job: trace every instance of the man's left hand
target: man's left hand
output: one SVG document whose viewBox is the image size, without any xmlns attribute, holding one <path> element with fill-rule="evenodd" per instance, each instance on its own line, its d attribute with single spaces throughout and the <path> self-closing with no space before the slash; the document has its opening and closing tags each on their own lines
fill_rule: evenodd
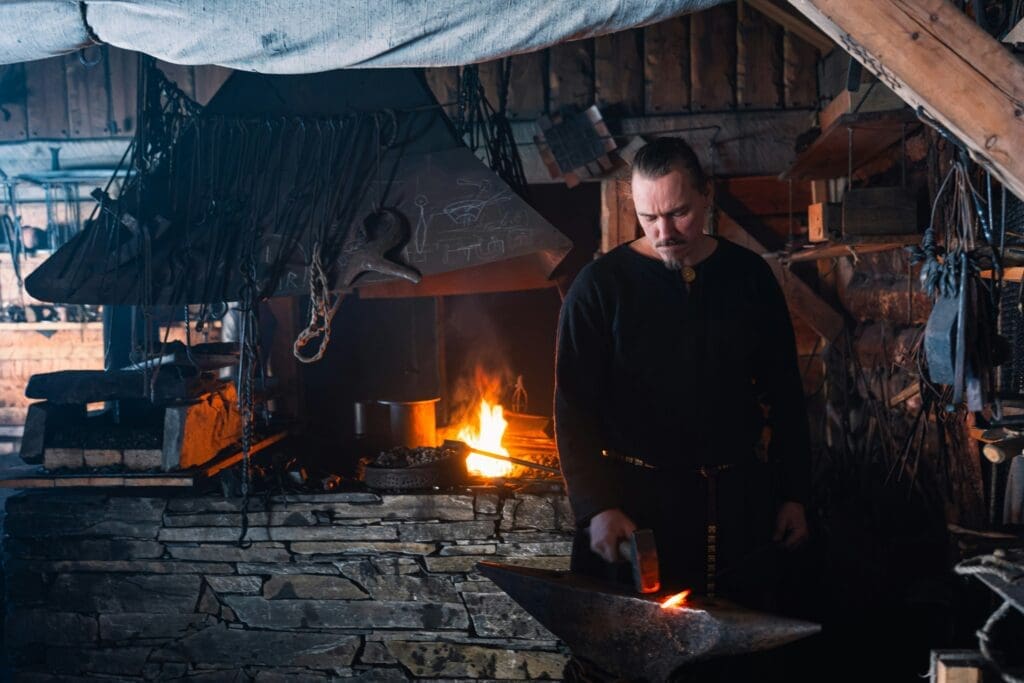
<svg viewBox="0 0 1024 683">
<path fill-rule="evenodd" d="M 788 549 L 796 549 L 810 537 L 803 504 L 788 500 L 781 505 L 777 514 L 775 532 L 772 540 Z"/>
</svg>

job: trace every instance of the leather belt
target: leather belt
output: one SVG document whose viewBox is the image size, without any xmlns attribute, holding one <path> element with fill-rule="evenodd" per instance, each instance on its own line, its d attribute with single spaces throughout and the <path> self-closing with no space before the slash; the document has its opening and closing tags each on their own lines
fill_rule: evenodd
<svg viewBox="0 0 1024 683">
<path fill-rule="evenodd" d="M 602 456 L 629 465 L 654 471 L 689 472 L 696 473 L 707 479 L 712 477 L 723 471 L 737 467 L 738 463 L 696 465 L 682 468 L 669 468 L 653 465 L 642 459 L 624 455 L 615 451 L 605 449 L 601 451 Z"/>
</svg>

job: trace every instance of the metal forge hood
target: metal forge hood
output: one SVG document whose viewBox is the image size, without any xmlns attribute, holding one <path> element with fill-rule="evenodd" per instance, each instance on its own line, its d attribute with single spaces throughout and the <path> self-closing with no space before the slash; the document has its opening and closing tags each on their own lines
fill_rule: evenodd
<svg viewBox="0 0 1024 683">
<path fill-rule="evenodd" d="M 27 291 L 39 299 L 64 303 L 177 305 L 242 299 L 248 282 L 263 296 L 308 294 L 313 256 L 318 253 L 332 289 L 358 288 L 363 296 L 428 296 L 551 287 L 550 275 L 572 245 L 461 142 L 418 70 L 345 70 L 292 77 L 235 72 L 202 112 L 183 125 L 169 152 L 156 158 L 140 186 L 125 190 L 116 210 L 101 211 L 99 219 L 54 254 L 26 280 Z M 363 268 L 362 261 L 375 207 L 383 207 L 398 232 L 383 254 L 396 268 Z M 403 271 L 422 281 L 416 284 L 396 276 Z M 256 277 L 243 277 L 247 265 Z"/>
</svg>

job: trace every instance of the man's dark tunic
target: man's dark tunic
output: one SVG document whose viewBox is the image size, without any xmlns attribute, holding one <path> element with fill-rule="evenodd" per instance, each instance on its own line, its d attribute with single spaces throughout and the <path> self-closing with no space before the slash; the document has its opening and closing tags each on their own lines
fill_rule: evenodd
<svg viewBox="0 0 1024 683">
<path fill-rule="evenodd" d="M 793 332 L 783 295 L 769 267 L 758 255 L 722 239 L 714 252 L 696 267 L 697 277 L 688 290 L 680 272 L 667 269 L 664 264 L 623 245 L 584 268 L 565 297 L 560 321 L 557 350 L 555 413 L 558 448 L 574 512 L 581 528 L 602 509 L 621 508 L 642 527 L 654 527 L 665 580 L 691 584 L 702 575 L 706 512 L 699 465 L 738 465 L 722 474 L 718 506 L 723 570 L 770 536 L 775 511 L 771 500 L 806 502 L 809 486 L 809 440 Z M 754 453 L 765 423 L 765 405 L 772 434 L 768 455 L 774 468 L 760 467 Z M 594 570 L 596 558 L 582 541 L 573 556 L 576 570 Z M 644 469 L 602 456 L 603 450 L 638 459 L 658 468 Z"/>
</svg>

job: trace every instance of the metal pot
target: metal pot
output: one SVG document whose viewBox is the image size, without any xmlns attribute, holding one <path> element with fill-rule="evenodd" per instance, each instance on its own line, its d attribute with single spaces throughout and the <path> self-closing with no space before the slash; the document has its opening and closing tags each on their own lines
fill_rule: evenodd
<svg viewBox="0 0 1024 683">
<path fill-rule="evenodd" d="M 436 426 L 436 405 L 440 398 L 433 398 L 419 401 L 379 401 L 380 404 L 388 408 L 388 432 L 390 447 L 402 446 L 413 448 L 424 446 L 433 447 L 437 445 Z"/>
</svg>

